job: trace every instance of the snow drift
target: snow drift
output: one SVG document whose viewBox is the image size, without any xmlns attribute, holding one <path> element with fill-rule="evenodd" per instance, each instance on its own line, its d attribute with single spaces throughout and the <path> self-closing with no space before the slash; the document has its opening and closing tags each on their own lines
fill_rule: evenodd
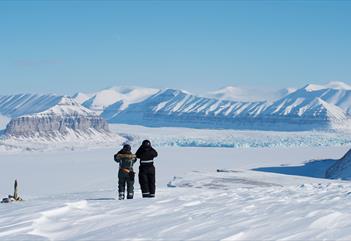
<svg viewBox="0 0 351 241">
<path fill-rule="evenodd" d="M 345 179 L 351 179 L 351 148 L 341 159 L 337 160 L 336 161 L 326 172 L 326 176 L 327 178 L 331 178 L 338 179 L 336 178 Z"/>
</svg>

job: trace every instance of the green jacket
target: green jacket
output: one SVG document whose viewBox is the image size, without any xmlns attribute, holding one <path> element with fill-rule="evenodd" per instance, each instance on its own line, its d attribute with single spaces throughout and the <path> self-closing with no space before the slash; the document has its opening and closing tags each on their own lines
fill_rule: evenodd
<svg viewBox="0 0 351 241">
<path fill-rule="evenodd" d="M 119 163 L 120 168 L 123 169 L 133 170 L 133 166 L 134 164 L 137 160 L 136 155 L 132 154 L 131 152 L 127 152 L 123 150 L 122 150 L 115 154 L 114 156 L 114 160 L 118 163 Z"/>
</svg>

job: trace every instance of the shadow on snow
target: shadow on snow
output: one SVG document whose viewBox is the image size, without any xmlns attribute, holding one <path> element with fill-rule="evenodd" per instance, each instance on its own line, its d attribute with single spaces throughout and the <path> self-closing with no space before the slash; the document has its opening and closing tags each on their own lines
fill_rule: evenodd
<svg viewBox="0 0 351 241">
<path fill-rule="evenodd" d="M 302 176 L 318 178 L 326 178 L 326 172 L 328 168 L 336 162 L 336 160 L 328 159 L 326 160 L 316 160 L 310 161 L 300 166 L 286 166 L 270 167 L 266 167 L 251 169 L 255 171 L 267 172 L 283 174 L 290 175 Z"/>
</svg>

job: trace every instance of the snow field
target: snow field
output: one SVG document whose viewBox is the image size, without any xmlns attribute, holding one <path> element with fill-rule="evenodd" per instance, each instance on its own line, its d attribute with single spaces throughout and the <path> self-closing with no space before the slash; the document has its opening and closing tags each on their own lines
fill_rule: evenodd
<svg viewBox="0 0 351 241">
<path fill-rule="evenodd" d="M 114 199 L 117 195 L 117 164 L 112 161 L 113 154 L 121 147 L 111 148 L 88 150 L 39 152 L 27 152 L 15 154 L 0 154 L 0 193 L 2 197 L 12 192 L 13 179 L 17 178 L 19 182 L 20 195 L 24 198 L 24 202 L 5 204 L 0 205 L 0 241 L 37 240 L 99 240 L 104 241 L 111 240 L 349 240 L 351 236 L 351 182 L 285 175 L 249 170 L 255 168 L 277 166 L 297 166 L 308 160 L 341 158 L 350 146 L 338 147 L 296 148 L 193 148 L 163 147 L 157 148 L 160 156 L 155 160 L 157 181 L 156 199 L 142 199 L 137 179 L 135 185 L 135 199 L 120 201 Z M 131 148 L 135 151 L 138 146 L 134 144 Z"/>
<path fill-rule="evenodd" d="M 160 188 L 155 199 L 142 199 L 139 192 L 134 200 L 119 201 L 111 199 L 112 190 L 94 192 L 57 195 L 45 198 L 34 199 L 21 203 L 0 206 L 1 219 L 0 240 L 15 240 L 19 238 L 26 240 L 160 240 L 348 240 L 351 236 L 349 231 L 351 224 L 350 194 L 351 184 L 343 182 L 332 182 L 319 179 L 305 178 L 296 178 L 275 174 L 258 173 L 249 171 L 239 171 L 228 173 L 192 173 L 180 179 L 173 180 L 174 187 Z M 278 179 L 284 182 L 275 183 Z"/>
</svg>

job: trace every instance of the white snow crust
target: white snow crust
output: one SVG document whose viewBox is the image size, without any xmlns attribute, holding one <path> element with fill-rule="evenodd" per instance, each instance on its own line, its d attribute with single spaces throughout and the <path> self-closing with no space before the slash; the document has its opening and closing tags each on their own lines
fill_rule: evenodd
<svg viewBox="0 0 351 241">
<path fill-rule="evenodd" d="M 112 156 L 118 148 L 114 149 L 105 149 L 71 152 L 35 153 L 8 155 L 1 155 L 0 169 L 4 171 L 0 178 L 0 193 L 6 195 L 12 187 L 11 179 L 18 178 L 21 195 L 26 201 L 0 205 L 0 237 L 2 241 L 17 240 L 184 240 L 349 240 L 351 236 L 350 182 L 278 174 L 249 170 L 253 168 L 274 165 L 278 166 L 297 165 L 309 159 L 336 158 L 343 154 L 349 148 L 274 148 L 252 149 L 194 148 L 158 148 L 159 156 L 155 162 L 157 173 L 157 190 L 155 199 L 142 199 L 137 182 L 135 200 L 115 201 L 117 180 L 117 164 L 112 161 Z M 222 171 L 216 172 L 219 167 Z"/>
</svg>

